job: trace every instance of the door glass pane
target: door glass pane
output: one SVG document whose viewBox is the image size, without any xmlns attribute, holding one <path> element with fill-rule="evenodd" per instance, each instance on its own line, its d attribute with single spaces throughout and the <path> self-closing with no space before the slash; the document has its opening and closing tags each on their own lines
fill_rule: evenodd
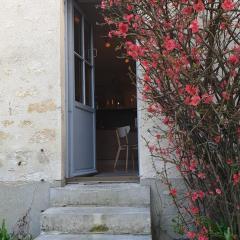
<svg viewBox="0 0 240 240">
<path fill-rule="evenodd" d="M 83 77 L 82 60 L 80 59 L 76 56 L 75 57 L 75 100 L 79 102 L 83 103 Z"/>
<path fill-rule="evenodd" d="M 84 33 L 84 37 L 85 53 L 85 59 L 89 62 L 91 63 L 91 51 L 92 53 L 91 48 L 91 27 L 86 21 L 86 19 L 84 25 L 85 25 L 84 29 L 85 27 Z"/>
<path fill-rule="evenodd" d="M 82 56 L 82 17 L 80 13 L 75 9 L 74 10 L 74 51 L 80 55 Z"/>
<path fill-rule="evenodd" d="M 92 106 L 92 67 L 90 65 L 86 64 L 85 65 L 85 83 L 86 93 L 85 91 L 86 97 L 86 105 L 91 106 Z"/>
</svg>

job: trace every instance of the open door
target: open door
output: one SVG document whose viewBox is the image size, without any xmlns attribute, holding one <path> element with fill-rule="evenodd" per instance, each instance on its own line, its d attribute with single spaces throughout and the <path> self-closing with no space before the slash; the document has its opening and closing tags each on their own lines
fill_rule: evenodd
<svg viewBox="0 0 240 240">
<path fill-rule="evenodd" d="M 68 52 L 68 127 L 68 154 L 69 162 L 68 177 L 80 176 L 90 174 L 96 172 L 96 163 L 95 138 L 96 133 L 95 120 L 94 85 L 94 67 L 93 44 L 93 27 L 91 23 L 84 14 L 76 1 L 70 0 L 68 3 Z"/>
</svg>

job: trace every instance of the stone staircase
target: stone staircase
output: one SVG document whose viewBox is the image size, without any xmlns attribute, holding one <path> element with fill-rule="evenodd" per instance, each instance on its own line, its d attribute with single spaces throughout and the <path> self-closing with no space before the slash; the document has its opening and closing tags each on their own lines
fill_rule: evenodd
<svg viewBox="0 0 240 240">
<path fill-rule="evenodd" d="M 151 240 L 150 200 L 150 191 L 148 187 L 135 183 L 119 183 L 97 184 L 76 184 L 68 185 L 62 188 L 52 188 L 50 195 L 51 208 L 42 213 L 41 225 L 42 233 L 36 240 L 88 240 Z"/>
</svg>

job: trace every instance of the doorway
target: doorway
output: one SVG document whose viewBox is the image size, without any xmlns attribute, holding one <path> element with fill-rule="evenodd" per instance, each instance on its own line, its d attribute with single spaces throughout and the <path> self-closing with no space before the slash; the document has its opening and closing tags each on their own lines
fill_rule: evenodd
<svg viewBox="0 0 240 240">
<path fill-rule="evenodd" d="M 96 4 L 77 0 L 70 0 L 68 3 L 68 34 L 68 97 L 69 101 L 68 108 L 68 170 L 67 177 L 72 178 L 87 176 L 92 176 L 110 179 L 115 178 L 121 179 L 134 177 L 138 177 L 138 157 L 137 114 L 136 85 L 134 77 L 130 77 L 130 69 L 133 75 L 136 70 L 136 64 L 128 59 L 117 58 L 116 48 L 117 44 L 115 41 L 110 41 L 106 38 L 108 31 L 107 27 L 97 23 L 103 22 L 99 13 L 100 9 L 96 9 Z M 129 129 L 125 137 L 119 136 L 118 129 L 124 128 Z M 120 145 L 126 145 L 127 143 L 129 146 L 128 150 L 122 148 L 118 155 Z"/>
</svg>

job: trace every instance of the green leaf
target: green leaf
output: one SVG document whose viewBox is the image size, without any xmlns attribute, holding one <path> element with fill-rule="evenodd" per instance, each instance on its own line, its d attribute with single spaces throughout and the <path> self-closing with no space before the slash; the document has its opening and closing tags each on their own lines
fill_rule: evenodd
<svg viewBox="0 0 240 240">
<path fill-rule="evenodd" d="M 225 240 L 232 240 L 233 239 L 232 236 L 230 228 L 228 228 L 226 233 L 225 231 L 224 234 Z"/>
</svg>

